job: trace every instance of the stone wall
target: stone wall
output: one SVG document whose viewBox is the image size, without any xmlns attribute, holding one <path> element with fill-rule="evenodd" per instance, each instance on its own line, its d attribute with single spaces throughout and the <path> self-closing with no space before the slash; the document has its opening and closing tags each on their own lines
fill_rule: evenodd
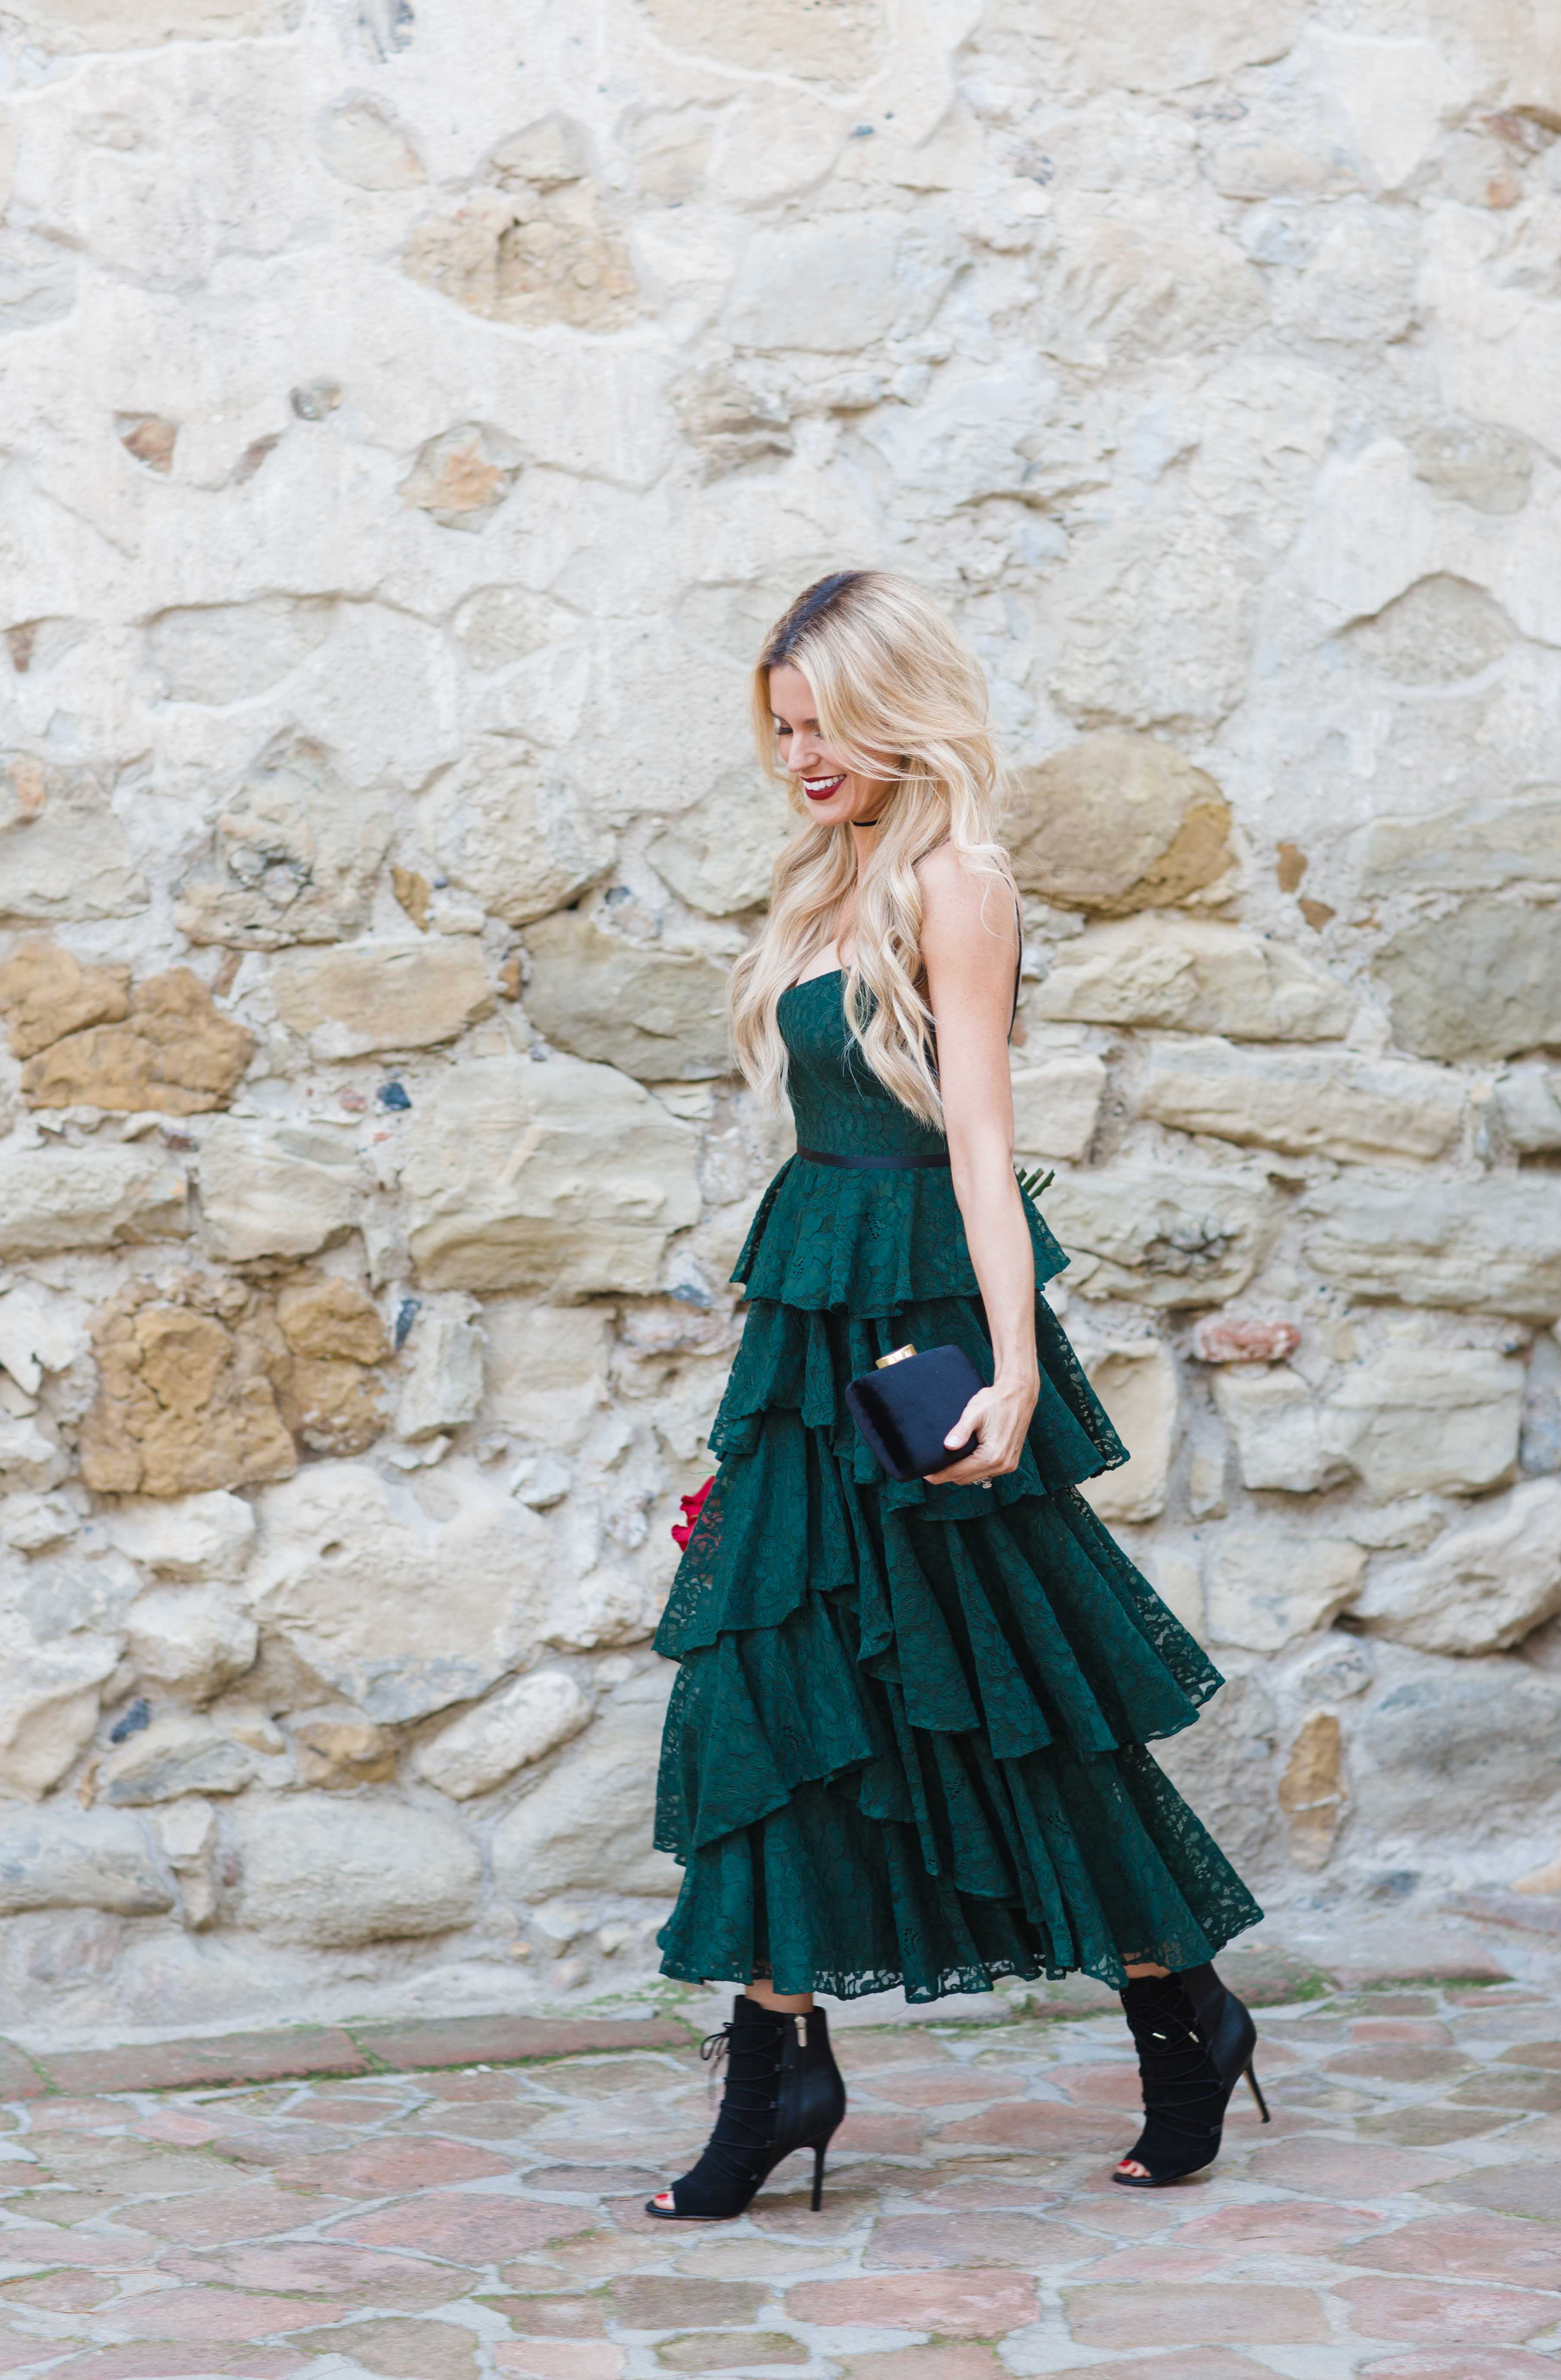
<svg viewBox="0 0 1561 2380">
<path fill-rule="evenodd" d="M 1136 1456 L 1093 1500 L 1233 1679 L 1209 1719 L 1166 1755 L 1279 1910 L 1432 1903 L 1544 1866 L 1561 1824 L 1561 30 L 1551 0 L 644 0 L 435 9 L 424 0 L 23 0 L 0 18 L 6 763 L 0 782 L 0 1999 L 8 2023 L 209 2023 L 419 1992 L 432 2004 L 604 1991 L 642 1973 L 674 1875 L 646 1833 L 665 1672 L 647 1646 L 738 1319 L 725 1279 L 785 1136 L 726 1073 L 720 975 L 752 927 L 786 816 L 746 747 L 744 664 L 777 606 L 822 565 L 882 559 L 934 587 L 980 646 L 1017 777 L 1012 835 L 1031 929 L 1015 1077 L 1023 1155 L 1058 1167 L 1045 1211 L 1074 1256 L 1058 1304 Z"/>
</svg>

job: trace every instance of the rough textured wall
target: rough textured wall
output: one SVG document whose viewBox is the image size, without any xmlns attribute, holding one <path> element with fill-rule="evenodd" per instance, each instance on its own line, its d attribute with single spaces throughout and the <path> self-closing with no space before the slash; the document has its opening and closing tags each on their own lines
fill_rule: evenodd
<svg viewBox="0 0 1561 2380">
<path fill-rule="evenodd" d="M 1060 1302 L 1136 1459 L 1095 1500 L 1234 1682 L 1171 1762 L 1278 1905 L 1440 1897 L 1543 1864 L 1561 1821 L 1561 32 L 1550 0 L 35 0 L 3 16 L 5 771 L 0 786 L 0 1364 L 5 1668 L 0 1672 L 0 1975 L 9 2022 L 206 2023 L 418 1985 L 434 2001 L 604 1989 L 640 1970 L 673 1876 L 646 1833 L 665 1671 L 646 1647 L 738 1322 L 725 1279 L 785 1135 L 726 1076 L 719 974 L 751 928 L 784 818 L 745 746 L 744 662 L 778 604 L 822 565 L 884 559 L 935 587 L 981 648 L 1018 785 L 1012 834 L 1031 926 L 1017 1086 L 1022 1151 L 1058 1165 L 1046 1212 L 1075 1257 Z"/>
</svg>

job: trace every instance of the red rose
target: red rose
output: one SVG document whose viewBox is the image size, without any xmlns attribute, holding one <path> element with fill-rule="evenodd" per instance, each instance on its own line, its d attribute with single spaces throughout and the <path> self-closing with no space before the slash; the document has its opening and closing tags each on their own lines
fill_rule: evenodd
<svg viewBox="0 0 1561 2380">
<path fill-rule="evenodd" d="M 680 1502 L 684 1517 L 681 1524 L 674 1524 L 671 1528 L 671 1535 L 680 1549 L 687 1549 L 693 1528 L 713 1484 L 713 1475 L 705 1481 L 694 1494 L 681 1496 Z"/>
</svg>

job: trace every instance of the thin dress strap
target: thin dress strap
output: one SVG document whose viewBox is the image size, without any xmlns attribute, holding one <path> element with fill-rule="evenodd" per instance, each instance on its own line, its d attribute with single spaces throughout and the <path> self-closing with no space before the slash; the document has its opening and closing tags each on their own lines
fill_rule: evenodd
<svg viewBox="0 0 1561 2380">
<path fill-rule="evenodd" d="M 1018 948 L 1016 962 L 1015 982 L 1008 1036 L 1010 1040 L 1016 1021 L 1023 965 L 1023 924 L 1022 910 L 1016 894 L 1015 902 Z"/>
</svg>

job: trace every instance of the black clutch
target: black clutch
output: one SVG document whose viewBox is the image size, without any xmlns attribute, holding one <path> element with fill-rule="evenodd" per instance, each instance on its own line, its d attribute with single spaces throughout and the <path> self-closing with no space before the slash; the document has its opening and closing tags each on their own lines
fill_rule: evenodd
<svg viewBox="0 0 1561 2380">
<path fill-rule="evenodd" d="M 957 1450 L 948 1449 L 944 1440 L 971 1397 L 985 1385 L 968 1356 L 958 1348 L 945 1344 L 920 1354 L 909 1345 L 880 1359 L 874 1369 L 852 1380 L 846 1390 L 847 1403 L 869 1448 L 890 1478 L 903 1482 L 943 1470 L 973 1451 L 980 1440 L 974 1435 Z"/>
</svg>

